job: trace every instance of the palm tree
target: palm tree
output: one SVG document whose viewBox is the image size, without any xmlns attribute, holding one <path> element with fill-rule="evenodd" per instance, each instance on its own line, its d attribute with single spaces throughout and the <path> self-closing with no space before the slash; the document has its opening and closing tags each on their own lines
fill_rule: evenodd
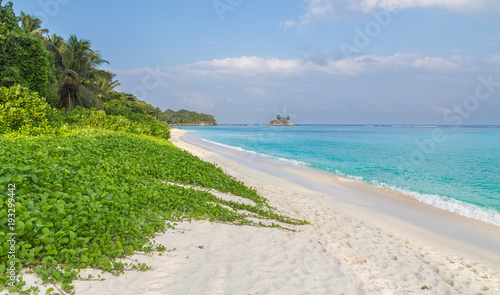
<svg viewBox="0 0 500 295">
<path fill-rule="evenodd" d="M 61 51 L 62 53 L 62 48 L 66 45 L 65 41 L 62 37 L 55 34 L 53 34 L 45 40 L 45 46 L 48 51 L 51 52 L 54 57 L 55 66 L 54 71 L 56 76 L 59 77 L 63 71 L 67 68 L 63 57 Z"/>
<path fill-rule="evenodd" d="M 24 12 L 21 12 L 21 27 L 28 32 L 34 36 L 41 37 L 43 33 L 47 33 L 48 35 L 49 30 L 47 29 L 41 29 L 41 20 L 33 16 L 25 14 Z"/>
<path fill-rule="evenodd" d="M 100 89 L 108 94 L 110 94 L 114 92 L 114 88 L 121 85 L 118 81 L 119 80 L 113 80 L 116 76 L 116 74 L 103 70 L 102 70 L 96 75 L 97 81 L 97 85 Z"/>
<path fill-rule="evenodd" d="M 77 105 L 82 104 L 78 97 L 79 86 L 69 74 L 63 82 L 59 91 L 60 99 L 56 105 L 56 108 L 64 108 L 69 111 L 74 109 Z"/>
<path fill-rule="evenodd" d="M 60 41 L 56 36 L 51 36 L 51 45 L 52 49 L 60 59 L 61 72 L 59 82 L 57 86 L 59 90 L 60 99 L 57 105 L 60 108 L 66 108 L 66 111 L 71 111 L 74 107 L 79 106 L 90 108 L 103 109 L 104 106 L 101 100 L 95 94 L 108 97 L 107 93 L 97 86 L 99 78 L 103 71 L 97 68 L 101 65 L 108 62 L 100 57 L 100 52 L 92 50 L 90 41 L 78 39 L 75 35 L 71 35 L 69 39 L 58 47 L 56 43 Z M 74 84 L 78 85 L 75 89 Z"/>
</svg>

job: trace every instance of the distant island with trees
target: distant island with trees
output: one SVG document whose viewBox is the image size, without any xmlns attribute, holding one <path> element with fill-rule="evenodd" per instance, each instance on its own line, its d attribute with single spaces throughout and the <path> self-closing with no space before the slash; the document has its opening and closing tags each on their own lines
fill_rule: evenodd
<svg viewBox="0 0 500 295">
<path fill-rule="evenodd" d="M 290 118 L 290 116 L 287 116 L 285 117 L 278 114 L 276 119 L 271 121 L 268 125 L 269 126 L 296 126 L 296 124 L 289 122 Z"/>
</svg>

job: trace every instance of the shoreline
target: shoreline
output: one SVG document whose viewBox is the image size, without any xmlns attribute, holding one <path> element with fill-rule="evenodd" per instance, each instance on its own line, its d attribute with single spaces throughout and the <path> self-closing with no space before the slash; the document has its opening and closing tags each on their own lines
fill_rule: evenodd
<svg viewBox="0 0 500 295">
<path fill-rule="evenodd" d="M 440 195 L 431 193 L 422 193 L 389 185 L 383 182 L 373 181 L 364 181 L 361 177 L 349 175 L 339 175 L 331 171 L 313 167 L 309 164 L 301 161 L 281 158 L 254 151 L 248 150 L 238 147 L 216 142 L 203 138 L 201 140 L 210 144 L 220 146 L 242 152 L 241 156 L 247 157 L 248 156 L 256 158 L 257 157 L 274 160 L 285 161 L 289 163 L 293 163 L 295 168 L 304 168 L 326 176 L 330 176 L 334 181 L 343 183 L 347 182 L 356 183 L 362 185 L 366 185 L 374 189 L 380 189 L 390 193 L 399 195 L 433 207 L 457 214 L 464 217 L 473 219 L 500 227 L 500 212 L 493 209 Z"/>
<path fill-rule="evenodd" d="M 306 219 L 311 225 L 296 229 L 307 235 L 310 242 L 320 244 L 328 258 L 334 257 L 335 263 L 329 263 L 331 268 L 346 266 L 343 273 L 351 271 L 353 276 L 359 279 L 352 290 L 345 294 L 387 294 L 418 293 L 427 287 L 434 294 L 500 294 L 500 227 L 466 217 L 421 203 L 400 193 L 362 183 L 340 181 L 330 174 L 307 167 L 301 167 L 281 161 L 254 155 L 244 155 L 240 152 L 198 140 L 187 131 L 178 129 L 172 132 L 172 141 L 176 146 L 220 167 L 228 174 L 254 188 L 282 212 L 294 218 Z M 296 252 L 289 254 L 301 258 L 304 253 Z M 472 282 L 479 277 L 481 281 L 475 288 Z"/>
<path fill-rule="evenodd" d="M 290 230 L 204 221 L 179 221 L 174 229 L 169 228 L 163 233 L 157 233 L 153 241 L 175 251 L 147 254 L 139 253 L 127 258 L 123 262 L 145 263 L 153 269 L 145 272 L 128 271 L 118 276 L 91 269 L 83 269 L 80 274 L 84 280 L 74 281 L 76 294 L 290 294 L 500 294 L 500 256 L 498 251 L 489 251 L 473 245 L 443 237 L 390 215 L 382 210 L 383 206 L 375 207 L 366 200 L 367 195 L 378 201 L 389 197 L 389 203 L 398 199 L 417 206 L 416 212 L 420 214 L 429 206 L 366 186 L 333 181 L 331 176 L 280 162 L 258 157 L 243 157 L 235 151 L 228 154 L 202 142 L 197 142 L 184 130 L 172 129 L 171 143 L 206 161 L 214 163 L 234 178 L 257 190 L 280 213 L 298 219 L 307 220 L 311 225 L 286 225 Z M 42 294 L 52 285 L 41 286 L 40 278 L 33 274 L 24 274 L 24 280 L 30 285 L 38 285 Z M 241 202 L 249 200 L 212 191 L 215 196 Z M 348 201 L 336 199 L 343 196 L 356 196 Z M 484 224 L 474 223 L 479 229 Z M 328 194 L 320 189 L 330 189 Z"/>
<path fill-rule="evenodd" d="M 200 141 L 189 134 L 189 131 L 179 129 L 176 141 L 183 141 L 179 144 L 188 144 L 192 147 L 204 149 L 252 168 L 278 177 L 316 192 L 322 193 L 343 204 L 349 204 L 364 208 L 368 208 L 369 214 L 376 213 L 382 218 L 396 219 L 425 232 L 430 232 L 484 250 L 494 252 L 498 257 L 498 262 L 500 266 L 500 226 L 458 214 L 454 212 L 424 203 L 402 192 L 365 183 L 342 178 L 322 170 L 295 165 L 287 160 L 284 162 L 279 159 L 251 152 L 249 154 L 218 143 L 213 143 L 207 140 Z"/>
<path fill-rule="evenodd" d="M 321 195 L 323 205 L 332 208 L 341 207 L 351 216 L 382 228 L 388 228 L 395 232 L 416 238 L 437 247 L 445 247 L 447 251 L 451 251 L 459 255 L 464 255 L 464 250 L 474 259 L 495 268 L 500 272 L 500 227 L 492 224 L 459 215 L 455 213 L 424 204 L 402 193 L 364 183 L 352 181 L 345 181 L 326 172 L 307 167 L 299 167 L 291 164 L 283 163 L 278 160 L 254 155 L 250 158 L 244 158 L 240 152 L 205 142 L 198 141 L 189 135 L 189 131 L 178 129 L 173 132 L 172 141 L 175 145 L 192 153 L 203 159 L 223 167 L 226 171 L 240 165 L 245 166 L 241 171 L 251 169 L 260 173 L 259 181 L 266 181 L 270 184 L 281 183 L 294 189 Z M 224 167 L 224 160 L 234 161 L 230 167 Z"/>
</svg>

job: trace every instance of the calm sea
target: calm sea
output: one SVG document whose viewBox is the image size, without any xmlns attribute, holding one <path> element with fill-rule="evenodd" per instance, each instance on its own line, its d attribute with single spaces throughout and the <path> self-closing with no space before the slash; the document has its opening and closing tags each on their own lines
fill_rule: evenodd
<svg viewBox="0 0 500 295">
<path fill-rule="evenodd" d="M 184 127 L 185 130 L 194 130 L 204 140 L 252 153 L 257 153 L 302 165 L 331 172 L 340 177 L 402 192 L 423 203 L 500 226 L 500 126 L 434 126 L 374 125 L 352 126 L 328 125 L 303 125 L 293 127 L 246 126 Z"/>
</svg>

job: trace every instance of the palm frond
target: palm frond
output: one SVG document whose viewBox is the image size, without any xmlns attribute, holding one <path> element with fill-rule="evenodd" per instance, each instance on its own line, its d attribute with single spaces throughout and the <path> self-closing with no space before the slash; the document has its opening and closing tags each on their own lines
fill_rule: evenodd
<svg viewBox="0 0 500 295">
<path fill-rule="evenodd" d="M 55 59 L 55 64 L 57 72 L 58 71 L 64 71 L 67 67 L 66 63 L 61 51 L 65 43 L 63 38 L 55 34 L 54 34 L 48 38 L 45 42 L 45 46 L 47 50 L 51 52 Z"/>
<path fill-rule="evenodd" d="M 31 15 L 28 15 L 23 12 L 21 12 L 21 27 L 26 31 L 35 36 L 37 36 L 41 37 L 43 33 L 47 33 L 50 31 L 47 29 L 42 29 L 41 26 L 42 23 L 41 20 Z"/>
<path fill-rule="evenodd" d="M 105 97 L 108 99 L 110 98 L 108 93 L 102 89 L 98 86 L 90 83 L 83 83 L 84 87 L 98 97 Z"/>
<path fill-rule="evenodd" d="M 89 108 L 94 108 L 98 110 L 102 110 L 104 109 L 104 105 L 102 101 L 93 94 L 90 90 L 85 87 L 87 86 L 83 86 L 79 88 L 78 97 L 82 107 Z"/>
</svg>

